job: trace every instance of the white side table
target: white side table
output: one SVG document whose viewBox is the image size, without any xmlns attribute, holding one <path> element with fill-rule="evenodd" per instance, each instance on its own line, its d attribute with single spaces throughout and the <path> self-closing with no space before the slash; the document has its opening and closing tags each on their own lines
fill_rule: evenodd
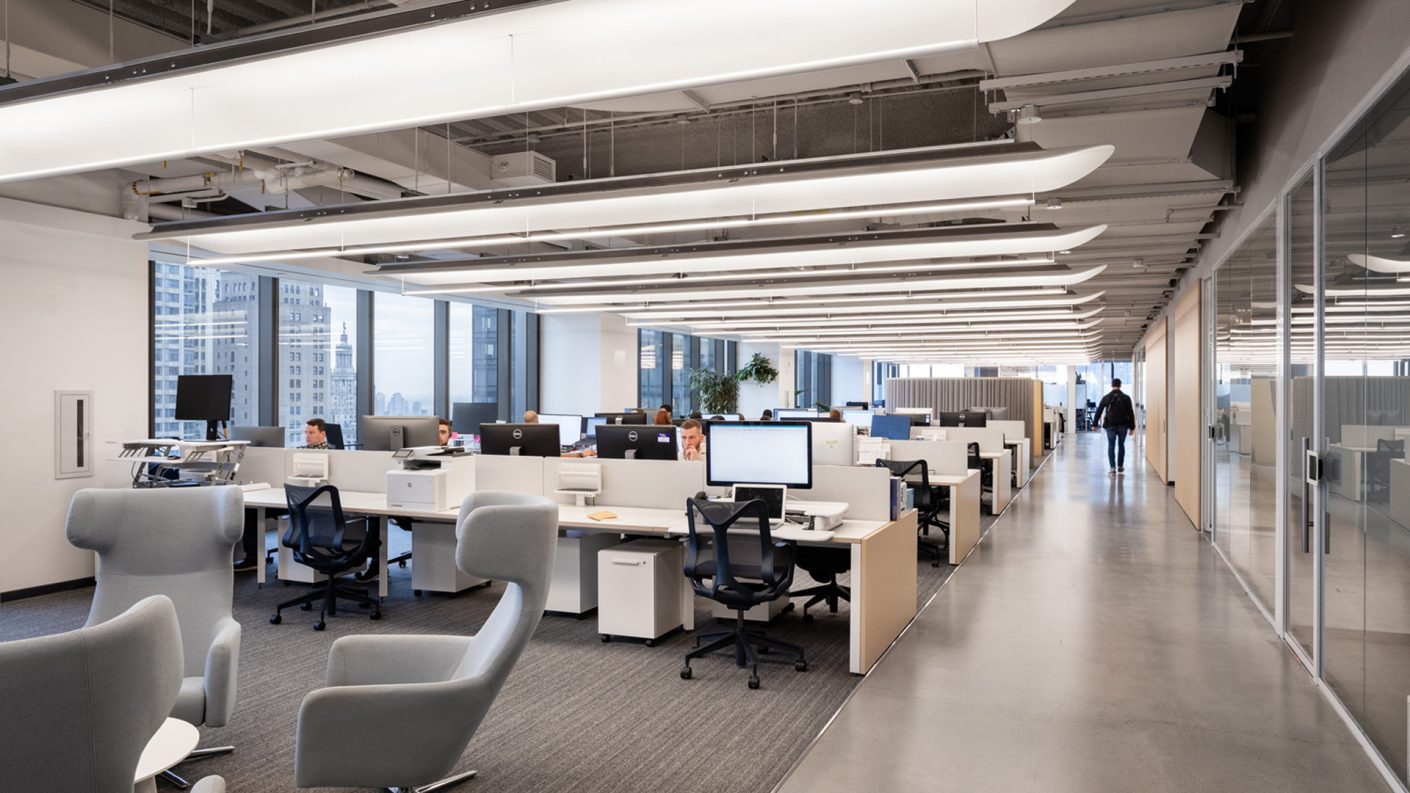
<svg viewBox="0 0 1410 793">
<path fill-rule="evenodd" d="M 134 777 L 134 793 L 156 793 L 155 777 L 183 761 L 196 747 L 199 741 L 199 733 L 196 727 L 182 720 L 168 717 L 146 746 L 137 765 Z"/>
</svg>

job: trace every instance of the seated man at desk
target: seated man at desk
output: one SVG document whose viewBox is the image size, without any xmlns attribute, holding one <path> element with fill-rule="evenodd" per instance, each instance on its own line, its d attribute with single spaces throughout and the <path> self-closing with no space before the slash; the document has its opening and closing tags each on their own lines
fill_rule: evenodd
<svg viewBox="0 0 1410 793">
<path fill-rule="evenodd" d="M 439 442 L 442 447 L 449 446 L 454 435 L 452 431 L 452 426 L 449 420 L 442 418 L 438 418 L 438 424 Z"/>
<path fill-rule="evenodd" d="M 255 509 L 246 509 L 244 530 L 242 540 L 243 559 L 234 563 L 235 572 L 254 571 L 261 560 L 260 546 L 263 535 L 263 527 L 258 524 Z M 316 417 L 308 420 L 305 425 L 305 448 L 326 450 L 331 448 L 327 441 L 326 424 L 323 419 Z M 282 510 L 268 510 L 267 517 L 276 517 L 282 514 Z"/>
<path fill-rule="evenodd" d="M 688 460 L 705 460 L 706 450 L 703 429 L 701 422 L 693 418 L 682 423 L 680 429 L 681 447 L 681 459 Z"/>
</svg>

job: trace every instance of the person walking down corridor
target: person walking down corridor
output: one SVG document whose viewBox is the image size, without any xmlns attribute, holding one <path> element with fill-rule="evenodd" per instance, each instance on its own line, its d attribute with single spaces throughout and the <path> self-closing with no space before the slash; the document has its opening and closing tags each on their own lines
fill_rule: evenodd
<svg viewBox="0 0 1410 793">
<path fill-rule="evenodd" d="M 1110 477 L 1124 472 L 1125 442 L 1128 434 L 1134 435 L 1135 425 L 1135 414 L 1131 399 L 1121 391 L 1122 382 L 1118 377 L 1112 380 L 1112 390 L 1102 398 L 1093 417 L 1092 424 L 1093 432 L 1104 425 L 1107 437 L 1107 449 Z M 1104 415 L 1106 424 L 1099 423 Z"/>
</svg>

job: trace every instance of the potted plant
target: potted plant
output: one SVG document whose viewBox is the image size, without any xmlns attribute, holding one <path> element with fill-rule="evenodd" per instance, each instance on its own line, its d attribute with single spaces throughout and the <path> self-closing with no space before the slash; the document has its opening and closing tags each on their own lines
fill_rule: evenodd
<svg viewBox="0 0 1410 793">
<path fill-rule="evenodd" d="M 737 413 L 740 381 L 730 374 L 702 369 L 693 369 L 689 375 L 690 386 L 698 395 L 701 412 L 707 415 Z"/>
<path fill-rule="evenodd" d="M 736 377 L 739 382 L 753 382 L 762 385 L 766 385 L 775 381 L 780 374 L 767 357 L 761 353 L 754 353 L 749 362 L 738 370 Z"/>
</svg>

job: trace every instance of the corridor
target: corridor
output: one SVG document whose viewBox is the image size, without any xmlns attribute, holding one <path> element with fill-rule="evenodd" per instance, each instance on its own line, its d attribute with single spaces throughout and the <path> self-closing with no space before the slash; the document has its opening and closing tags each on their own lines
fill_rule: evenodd
<svg viewBox="0 0 1410 793">
<path fill-rule="evenodd" d="M 1383 791 L 1388 787 L 1308 673 L 1282 645 L 1225 565 L 1185 518 L 1169 489 L 1154 479 L 1138 446 L 1128 447 L 1127 472 L 1114 480 L 1106 475 L 1105 439 L 1087 434 L 1068 437 L 950 581 L 861 686 L 779 789 L 785 793 L 825 793 L 849 791 L 1177 791 Z"/>
</svg>

